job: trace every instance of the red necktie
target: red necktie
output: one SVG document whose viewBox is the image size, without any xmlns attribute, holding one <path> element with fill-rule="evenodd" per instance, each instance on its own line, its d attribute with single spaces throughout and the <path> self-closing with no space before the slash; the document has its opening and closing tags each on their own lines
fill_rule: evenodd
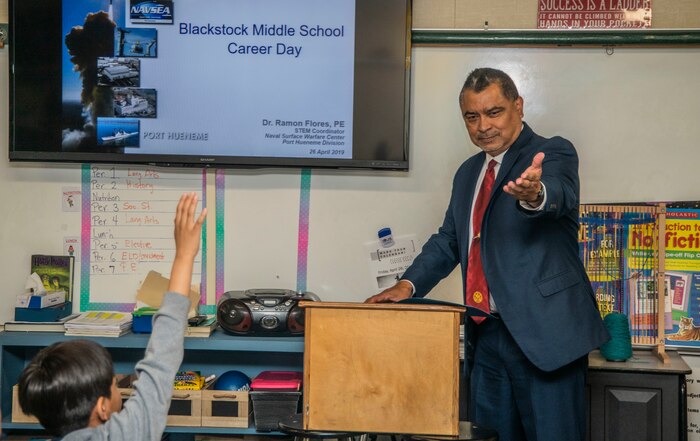
<svg viewBox="0 0 700 441">
<path fill-rule="evenodd" d="M 486 312 L 490 312 L 488 287 L 483 268 L 480 252 L 480 235 L 482 222 L 494 182 L 495 178 L 494 168 L 498 162 L 492 159 L 489 163 L 474 206 L 472 222 L 473 228 L 473 238 L 470 247 L 468 258 L 468 262 L 466 286 L 466 305 L 480 309 Z M 481 323 L 485 317 L 471 317 L 477 324 Z"/>
</svg>

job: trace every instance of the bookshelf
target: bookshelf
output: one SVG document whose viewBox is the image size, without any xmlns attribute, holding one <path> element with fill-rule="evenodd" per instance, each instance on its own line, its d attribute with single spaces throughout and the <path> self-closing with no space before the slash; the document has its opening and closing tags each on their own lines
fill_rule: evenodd
<svg viewBox="0 0 700 441">
<path fill-rule="evenodd" d="M 240 370 L 252 378 L 262 371 L 269 370 L 303 370 L 304 337 L 260 337 L 230 336 L 216 329 L 209 338 L 185 338 L 185 353 L 181 370 L 197 370 L 207 375 L 214 374 L 219 375 L 228 370 Z M 11 423 L 12 388 L 17 382 L 22 370 L 40 349 L 53 343 L 70 339 L 78 338 L 50 332 L 0 332 L 0 400 L 2 412 L 2 430 L 15 433 L 40 430 L 39 424 Z M 113 358 L 116 373 L 132 373 L 135 365 L 143 356 L 150 334 L 139 334 L 129 333 L 118 338 L 98 337 L 88 337 L 107 348 Z M 166 433 L 172 433 L 171 439 L 192 439 L 191 434 L 243 434 L 280 435 L 280 432 L 257 432 L 252 421 L 249 428 L 179 427 L 166 427 Z"/>
</svg>

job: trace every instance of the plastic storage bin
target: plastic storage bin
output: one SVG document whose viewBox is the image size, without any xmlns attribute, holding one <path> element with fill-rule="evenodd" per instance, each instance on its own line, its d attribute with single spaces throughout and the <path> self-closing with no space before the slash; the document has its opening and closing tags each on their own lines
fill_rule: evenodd
<svg viewBox="0 0 700 441">
<path fill-rule="evenodd" d="M 152 333 L 152 327 L 153 315 L 157 312 L 157 308 L 148 307 L 140 308 L 132 313 L 132 332 L 137 333 Z"/>
<path fill-rule="evenodd" d="M 278 424 L 281 419 L 298 413 L 300 402 L 303 373 L 294 371 L 263 371 L 252 380 L 250 396 L 253 404 L 253 411 L 255 424 L 258 431 L 267 431 L 278 430 Z"/>
<path fill-rule="evenodd" d="M 301 394 L 301 392 L 256 391 L 251 391 L 250 395 L 253 405 L 253 412 L 256 429 L 259 431 L 269 431 L 278 430 L 278 424 L 281 419 L 298 413 Z"/>
<path fill-rule="evenodd" d="M 252 380 L 251 385 L 251 390 L 272 391 L 300 391 L 303 377 L 303 372 L 289 371 L 263 371 Z"/>
</svg>

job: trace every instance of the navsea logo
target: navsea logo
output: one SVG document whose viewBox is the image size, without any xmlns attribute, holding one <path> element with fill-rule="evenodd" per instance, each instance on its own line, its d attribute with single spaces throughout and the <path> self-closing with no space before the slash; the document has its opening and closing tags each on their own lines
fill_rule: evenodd
<svg viewBox="0 0 700 441">
<path fill-rule="evenodd" d="M 132 0 L 130 8 L 130 17 L 132 23 L 148 23 L 169 24 L 173 24 L 173 4 L 172 0 L 156 0 L 144 1 Z"/>
</svg>

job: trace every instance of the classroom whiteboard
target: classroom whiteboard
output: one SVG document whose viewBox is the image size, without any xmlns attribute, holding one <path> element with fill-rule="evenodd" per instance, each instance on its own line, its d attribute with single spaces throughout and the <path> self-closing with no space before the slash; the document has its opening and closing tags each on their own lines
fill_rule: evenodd
<svg viewBox="0 0 700 441">
<path fill-rule="evenodd" d="M 416 47 L 413 51 L 411 80 L 410 169 L 408 173 L 312 170 L 305 190 L 301 170 L 228 170 L 224 171 L 222 281 L 223 291 L 262 287 L 295 289 L 303 276 L 306 289 L 329 301 L 359 301 L 374 294 L 365 244 L 377 241 L 377 230 L 390 226 L 395 236 L 414 235 L 421 244 L 440 226 L 447 206 L 453 175 L 460 163 L 479 150 L 471 145 L 459 113 L 457 97 L 466 73 L 477 66 L 499 67 L 512 74 L 525 101 L 525 120 L 542 136 L 561 135 L 571 140 L 579 151 L 582 203 L 700 200 L 700 174 L 696 171 L 700 156 L 695 140 L 700 138 L 700 82 L 695 79 L 700 71 L 700 49 L 616 48 L 611 56 L 601 48 L 512 48 Z M 0 210 L 0 260 L 5 290 L 0 307 L 0 321 L 11 319 L 14 297 L 23 287 L 31 254 L 62 253 L 63 237 L 80 235 L 80 214 L 61 211 L 61 188 L 81 186 L 80 166 L 8 163 L 8 105 L 7 48 L 0 52 L 0 197 L 6 209 Z M 461 300 L 461 277 L 456 271 L 429 295 L 456 302 Z M 300 248 L 303 243 L 309 245 L 303 257 Z"/>
<path fill-rule="evenodd" d="M 159 168 L 133 165 L 119 166 L 108 164 L 87 164 L 82 167 L 81 210 L 81 239 L 77 255 L 79 266 L 80 310 L 119 310 L 129 312 L 134 310 L 134 300 L 130 294 L 136 293 L 149 273 L 153 271 L 167 278 L 171 277 L 170 271 L 176 254 L 173 236 L 175 208 L 182 193 L 195 192 L 198 198 L 198 211 L 204 206 L 203 174 L 197 170 L 167 170 L 166 174 Z M 192 277 L 192 284 L 201 288 L 203 268 L 202 246 L 194 261 Z"/>
<path fill-rule="evenodd" d="M 512 75 L 524 99 L 525 119 L 535 131 L 544 136 L 560 135 L 571 140 L 577 148 L 580 156 L 581 192 L 582 202 L 636 202 L 694 200 L 698 199 L 700 149 L 697 144 L 700 137 L 700 83 L 697 79 L 700 71 L 700 48 L 615 48 L 609 56 L 604 48 L 576 48 L 547 47 L 543 48 L 416 48 L 414 52 L 414 82 L 416 93 L 412 109 L 421 128 L 459 132 L 463 123 L 455 119 L 457 99 L 440 104 L 432 100 L 427 108 L 421 108 L 422 95 L 426 93 L 455 96 L 455 84 L 460 83 L 472 68 L 482 66 L 501 68 Z M 414 142 L 412 146 L 414 150 L 422 147 Z"/>
</svg>

